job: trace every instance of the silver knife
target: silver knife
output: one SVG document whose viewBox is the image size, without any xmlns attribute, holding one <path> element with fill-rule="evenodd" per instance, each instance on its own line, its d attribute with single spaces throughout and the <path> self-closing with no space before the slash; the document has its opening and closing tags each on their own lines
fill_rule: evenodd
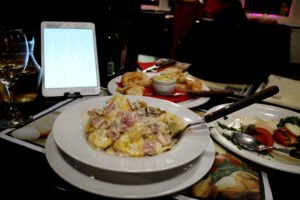
<svg viewBox="0 0 300 200">
<path fill-rule="evenodd" d="M 141 72 L 147 73 L 145 72 L 151 72 L 149 71 L 153 72 L 157 72 L 159 68 L 163 67 L 168 65 L 175 64 L 175 60 L 171 59 L 161 59 L 163 60 L 157 63 L 157 64 L 147 68 L 148 69 L 146 69 Z"/>
<path fill-rule="evenodd" d="M 173 94 L 169 95 L 164 95 L 167 96 L 181 96 L 186 95 L 194 97 L 214 97 L 229 96 L 236 97 L 238 96 L 234 94 L 234 91 L 230 90 L 204 90 L 202 91 L 196 92 L 192 91 L 182 92 L 177 92 Z M 157 95 L 154 93 L 147 93 L 144 95 Z M 162 96 L 164 96 L 163 94 Z"/>
</svg>

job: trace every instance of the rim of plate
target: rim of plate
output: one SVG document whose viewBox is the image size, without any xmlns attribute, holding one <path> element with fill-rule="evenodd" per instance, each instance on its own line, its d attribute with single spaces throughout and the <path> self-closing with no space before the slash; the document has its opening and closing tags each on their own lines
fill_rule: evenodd
<svg viewBox="0 0 300 200">
<path fill-rule="evenodd" d="M 207 97 L 200 97 L 202 98 L 191 99 L 184 101 L 176 103 L 180 105 L 181 105 L 188 108 L 191 108 L 199 106 L 207 102 L 211 98 Z M 116 82 L 120 82 L 121 80 L 122 75 L 121 75 L 111 79 L 108 83 L 108 84 L 107 88 L 109 92 L 113 95 L 118 94 L 122 94 L 118 92 L 116 90 L 117 87 Z M 149 73 L 145 73 L 150 77 L 154 77 L 153 76 L 158 74 L 160 73 L 156 73 L 148 72 Z M 211 90 L 203 83 L 202 82 L 203 89 L 206 90 Z"/>
<path fill-rule="evenodd" d="M 97 150 L 89 144 L 85 136 L 84 130 L 86 122 L 86 118 L 83 117 L 87 111 L 93 108 L 103 108 L 104 104 L 113 96 L 103 96 L 81 101 L 68 107 L 58 116 L 53 125 L 52 132 L 56 143 L 60 149 L 73 158 L 88 165 L 102 169 L 119 172 L 138 173 L 143 173 L 161 171 L 171 169 L 185 164 L 197 158 L 206 149 L 209 139 L 209 131 L 207 126 L 205 123 L 196 127 L 194 127 L 192 132 L 185 132 L 172 150 L 153 156 L 147 156 L 135 158 L 131 157 L 121 157 L 108 154 L 102 151 Z M 138 99 L 146 102 L 150 106 L 159 107 L 178 116 L 185 121 L 186 124 L 195 121 L 201 120 L 201 118 L 194 112 L 180 105 L 167 101 L 148 97 L 124 95 L 132 102 Z"/>
<path fill-rule="evenodd" d="M 244 158 L 261 165 L 267 167 L 277 170 L 298 174 L 300 174 L 300 162 L 296 164 L 280 161 L 275 158 L 267 156 L 260 156 L 255 152 L 244 149 L 240 150 L 237 146 L 233 144 L 224 137 L 223 137 L 215 128 L 211 130 L 212 136 L 216 141 L 226 148 Z M 266 117 L 262 119 L 273 119 L 277 121 L 281 118 L 284 117 L 282 113 L 286 113 L 285 117 L 286 116 L 296 115 L 296 116 L 300 117 L 299 113 L 286 109 L 280 107 L 269 105 L 256 103 L 247 107 L 237 111 L 227 116 L 229 120 L 231 116 L 237 116 L 247 118 L 253 118 L 250 116 L 255 116 L 259 117 L 261 115 L 265 115 Z M 222 104 L 214 107 L 208 110 L 207 114 L 215 111 L 229 104 Z M 217 126 L 216 123 L 217 121 L 221 122 L 225 119 L 221 119 L 208 123 L 208 126 Z M 280 117 L 279 114 L 282 114 Z"/>
<path fill-rule="evenodd" d="M 209 138 L 209 144 L 203 154 L 189 164 L 170 171 L 172 172 L 167 171 L 167 176 L 165 172 L 150 174 L 125 174 L 121 173 L 124 177 L 120 177 L 119 173 L 109 172 L 101 170 L 86 168 L 88 169 L 78 169 L 78 167 L 86 167 L 75 161 L 67 155 L 63 156 L 56 144 L 52 135 L 50 135 L 47 140 L 45 150 L 46 157 L 49 164 L 58 175 L 69 183 L 83 190 L 91 193 L 108 197 L 131 199 L 150 198 L 168 195 L 178 192 L 194 184 L 207 174 L 213 163 L 215 156 L 215 149 L 214 144 L 211 138 Z M 126 178 L 135 180 L 135 184 L 125 184 L 119 183 L 116 181 L 126 179 Z M 102 174 L 107 177 L 112 177 L 112 181 L 101 180 Z M 147 183 L 141 184 L 137 181 L 144 182 L 145 175 L 149 177 L 157 176 L 154 178 L 148 178 Z M 97 173 L 96 178 L 92 175 Z M 97 179 L 97 174 L 101 178 Z M 156 180 L 161 177 L 161 180 Z"/>
</svg>

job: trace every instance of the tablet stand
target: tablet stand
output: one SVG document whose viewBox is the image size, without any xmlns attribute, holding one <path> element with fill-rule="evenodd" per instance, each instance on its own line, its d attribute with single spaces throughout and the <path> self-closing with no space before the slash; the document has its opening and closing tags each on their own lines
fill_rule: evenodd
<svg viewBox="0 0 300 200">
<path fill-rule="evenodd" d="M 64 92 L 64 97 L 69 98 L 80 98 L 83 96 L 79 93 L 81 92 L 76 92 L 72 93 L 66 92 L 65 94 Z"/>
</svg>

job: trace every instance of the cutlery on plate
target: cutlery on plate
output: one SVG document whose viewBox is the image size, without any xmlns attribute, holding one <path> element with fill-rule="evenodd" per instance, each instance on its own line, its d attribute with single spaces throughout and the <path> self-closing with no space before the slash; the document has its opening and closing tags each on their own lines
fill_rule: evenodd
<svg viewBox="0 0 300 200">
<path fill-rule="evenodd" d="M 141 71 L 145 73 L 148 72 L 157 72 L 158 69 L 165 66 L 173 64 L 177 63 L 176 62 L 176 61 L 172 59 L 161 59 L 161 61 L 157 63 L 157 64 L 147 68 Z"/>
<path fill-rule="evenodd" d="M 165 96 L 180 96 L 187 95 L 195 97 L 207 97 L 224 96 L 235 96 L 234 91 L 230 90 L 204 90 L 202 91 L 196 92 L 192 91 L 182 92 L 176 92 L 172 94 L 166 95 L 162 95 Z M 144 95 L 157 95 L 154 93 L 147 93 Z"/>
<path fill-rule="evenodd" d="M 274 150 L 282 152 L 287 154 L 292 157 L 294 157 L 300 159 L 300 150 L 295 149 L 291 149 L 275 147 L 270 147 L 266 146 L 260 142 L 260 141 L 253 137 L 247 134 L 235 132 L 233 132 L 232 135 L 232 139 L 239 144 L 249 150 L 254 151 L 255 151 Z"/>
<path fill-rule="evenodd" d="M 191 91 L 187 91 L 186 94 L 190 96 L 201 97 L 206 97 L 223 96 L 230 96 L 234 95 L 234 91 L 232 90 L 202 90 L 204 91 L 197 92 Z"/>
<path fill-rule="evenodd" d="M 239 100 L 220 109 L 206 115 L 205 114 L 204 121 L 207 122 L 211 122 L 222 117 L 248 106 L 252 104 L 262 100 L 266 98 L 270 97 L 278 93 L 279 92 L 279 88 L 276 86 L 271 86 L 269 87 L 264 89 L 259 92 L 253 94 L 243 98 Z"/>
<path fill-rule="evenodd" d="M 279 92 L 279 88 L 276 86 L 271 86 L 256 93 L 243 98 L 218 110 L 215 111 L 204 116 L 204 120 L 203 121 L 193 122 L 189 124 L 186 125 L 182 132 L 184 132 L 188 127 L 204 123 L 208 123 L 234 112 L 238 110 L 248 106 L 254 103 L 276 94 Z"/>
</svg>

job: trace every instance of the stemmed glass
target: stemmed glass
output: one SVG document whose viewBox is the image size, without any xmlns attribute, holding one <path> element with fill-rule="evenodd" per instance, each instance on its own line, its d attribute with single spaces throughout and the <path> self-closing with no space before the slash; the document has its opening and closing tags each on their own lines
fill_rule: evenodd
<svg viewBox="0 0 300 200">
<path fill-rule="evenodd" d="M 5 87 L 7 91 L 9 99 L 9 104 L 8 109 L 6 113 L 5 119 L 1 120 L 0 125 L 1 128 L 8 128 L 21 126 L 31 120 L 31 116 L 26 116 L 19 112 L 16 106 L 14 99 L 13 92 L 15 85 L 17 81 L 21 76 L 27 64 L 29 56 L 28 43 L 24 31 L 21 29 L 10 29 L 10 30 L 1 27 L 0 32 L 0 81 Z"/>
</svg>

